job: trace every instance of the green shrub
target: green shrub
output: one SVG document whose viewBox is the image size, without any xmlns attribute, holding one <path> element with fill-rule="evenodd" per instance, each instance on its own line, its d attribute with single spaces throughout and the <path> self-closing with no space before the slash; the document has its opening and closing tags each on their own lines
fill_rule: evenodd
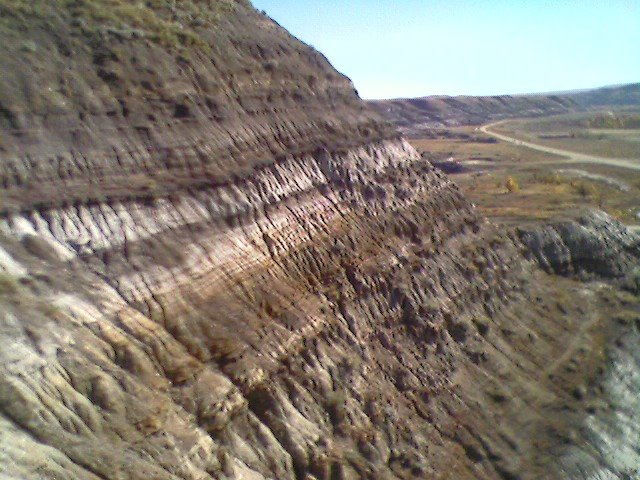
<svg viewBox="0 0 640 480">
<path fill-rule="evenodd" d="M 31 53 L 35 53 L 37 50 L 37 46 L 35 42 L 29 40 L 25 40 L 21 45 L 21 50 L 25 52 Z"/>
</svg>

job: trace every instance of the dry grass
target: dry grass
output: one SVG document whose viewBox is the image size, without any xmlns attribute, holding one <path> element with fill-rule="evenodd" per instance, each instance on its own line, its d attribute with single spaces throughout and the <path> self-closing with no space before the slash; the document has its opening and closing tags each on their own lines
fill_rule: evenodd
<svg viewBox="0 0 640 480">
<path fill-rule="evenodd" d="M 519 191 L 520 189 L 519 183 L 512 176 L 508 176 L 506 180 L 505 181 L 505 187 L 509 193 L 514 193 Z"/>
<path fill-rule="evenodd" d="M 571 114 L 547 117 L 540 119 L 526 119 L 510 120 L 495 127 L 496 131 L 515 138 L 555 148 L 604 157 L 640 159 L 640 129 L 638 125 L 640 114 L 630 113 L 601 112 L 592 113 Z"/>
<path fill-rule="evenodd" d="M 176 0 L 159 0 L 137 1 L 115 0 L 0 0 L 0 18 L 4 18 L 16 25 L 29 23 L 36 19 L 47 21 L 66 14 L 73 18 L 72 24 L 89 34 L 104 31 L 125 36 L 144 36 L 164 46 L 171 47 L 183 45 L 207 48 L 206 44 L 197 33 L 197 27 L 215 24 L 224 13 L 234 8 L 239 2 L 232 0 L 220 0 L 207 2 L 192 0 L 180 1 L 178 10 Z"/>
<path fill-rule="evenodd" d="M 430 158 L 439 159 L 453 157 L 467 167 L 467 172 L 451 176 L 473 203 L 477 205 L 484 215 L 499 223 L 515 225 L 543 222 L 558 218 L 563 218 L 584 207 L 600 208 L 629 224 L 640 223 L 636 214 L 640 208 L 640 173 L 610 166 L 593 164 L 585 165 L 573 164 L 569 167 L 562 163 L 562 158 L 516 145 L 500 142 L 495 144 L 471 141 L 460 138 L 422 138 L 409 140 L 420 151 L 427 151 Z M 589 179 L 576 178 L 557 171 L 567 168 L 578 169 L 622 182 L 631 186 L 631 191 L 622 191 L 610 185 Z M 451 137 L 479 135 L 473 127 L 459 127 L 452 129 Z M 504 181 L 510 177 L 520 186 L 517 194 L 509 194 Z M 544 118 L 530 121 L 543 122 Z M 555 128 L 565 128 L 560 124 Z"/>
</svg>

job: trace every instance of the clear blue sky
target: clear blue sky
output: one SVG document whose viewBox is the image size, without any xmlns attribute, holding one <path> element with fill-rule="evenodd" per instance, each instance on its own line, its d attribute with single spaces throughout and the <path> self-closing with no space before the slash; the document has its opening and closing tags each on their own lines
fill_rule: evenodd
<svg viewBox="0 0 640 480">
<path fill-rule="evenodd" d="M 265 11 L 296 36 L 324 53 L 337 69 L 352 79 L 362 98 L 414 97 L 435 94 L 462 94 L 481 95 L 538 92 L 584 88 L 623 83 L 640 82 L 640 0 L 379 0 L 253 0 L 254 6 Z"/>
</svg>

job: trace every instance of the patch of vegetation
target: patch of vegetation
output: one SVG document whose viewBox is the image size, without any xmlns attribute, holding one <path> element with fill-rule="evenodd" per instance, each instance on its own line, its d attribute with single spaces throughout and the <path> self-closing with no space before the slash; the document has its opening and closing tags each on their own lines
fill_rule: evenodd
<svg viewBox="0 0 640 480">
<path fill-rule="evenodd" d="M 558 185 L 563 184 L 565 180 L 561 177 L 559 173 L 555 171 L 537 171 L 533 176 L 533 181 L 539 183 L 551 185 Z"/>
<path fill-rule="evenodd" d="M 504 185 L 508 192 L 511 193 L 515 193 L 519 191 L 520 187 L 518 181 L 512 176 L 508 176 L 505 181 Z"/>
<path fill-rule="evenodd" d="M 37 46 L 35 42 L 29 40 L 25 40 L 21 45 L 21 50 L 25 52 L 31 53 L 35 53 L 37 50 Z"/>
<path fill-rule="evenodd" d="M 155 238 L 150 238 L 149 240 L 141 242 L 140 245 L 141 252 L 146 252 L 154 263 L 169 269 L 175 268 L 183 264 L 186 259 L 186 254 L 184 250 L 184 246 L 175 243 L 169 240 L 162 240 Z"/>
<path fill-rule="evenodd" d="M 612 112 L 607 112 L 607 113 L 596 115 L 593 117 L 586 120 L 584 124 L 586 128 L 597 129 L 640 129 L 640 115 L 619 115 Z"/>
<path fill-rule="evenodd" d="M 242 345 L 238 339 L 227 337 L 217 337 L 211 341 L 209 348 L 212 358 L 218 362 L 222 366 L 232 362 L 235 359 L 242 353 Z"/>
<path fill-rule="evenodd" d="M 484 316 L 472 317 L 472 322 L 475 327 L 480 335 L 485 336 L 489 333 L 490 327 L 490 321 L 488 317 Z"/>
<path fill-rule="evenodd" d="M 584 181 L 575 181 L 571 183 L 572 186 L 579 195 L 584 198 L 596 198 L 601 194 L 597 186 L 590 182 Z"/>
<path fill-rule="evenodd" d="M 198 27 L 208 26 L 216 23 L 220 16 L 235 9 L 238 4 L 248 5 L 246 1 L 226 0 L 207 1 L 197 0 L 151 0 L 141 1 L 107 0 L 0 0 L 0 18 L 8 19 L 10 25 L 27 24 L 33 19 L 50 20 L 68 16 L 72 17 L 71 24 L 89 34 L 103 32 L 118 34 L 122 36 L 144 36 L 165 47 L 186 46 L 195 46 L 205 47 L 209 46 L 197 33 Z"/>
</svg>

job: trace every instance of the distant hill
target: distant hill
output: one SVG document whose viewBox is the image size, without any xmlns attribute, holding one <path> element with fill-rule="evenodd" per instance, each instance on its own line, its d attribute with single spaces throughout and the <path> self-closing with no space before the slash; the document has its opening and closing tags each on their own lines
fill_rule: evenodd
<svg viewBox="0 0 640 480">
<path fill-rule="evenodd" d="M 481 124 L 506 118 L 549 115 L 588 110 L 592 108 L 610 106 L 640 105 L 640 83 L 586 90 L 538 94 L 520 95 L 478 96 L 431 96 L 409 99 L 373 100 L 368 103 L 383 116 L 396 125 L 406 135 L 416 135 L 425 129 L 448 126 Z"/>
<path fill-rule="evenodd" d="M 626 85 L 606 87 L 566 94 L 574 97 L 577 103 L 585 107 L 617 106 L 632 105 L 640 105 L 640 83 L 635 83 Z"/>
</svg>

